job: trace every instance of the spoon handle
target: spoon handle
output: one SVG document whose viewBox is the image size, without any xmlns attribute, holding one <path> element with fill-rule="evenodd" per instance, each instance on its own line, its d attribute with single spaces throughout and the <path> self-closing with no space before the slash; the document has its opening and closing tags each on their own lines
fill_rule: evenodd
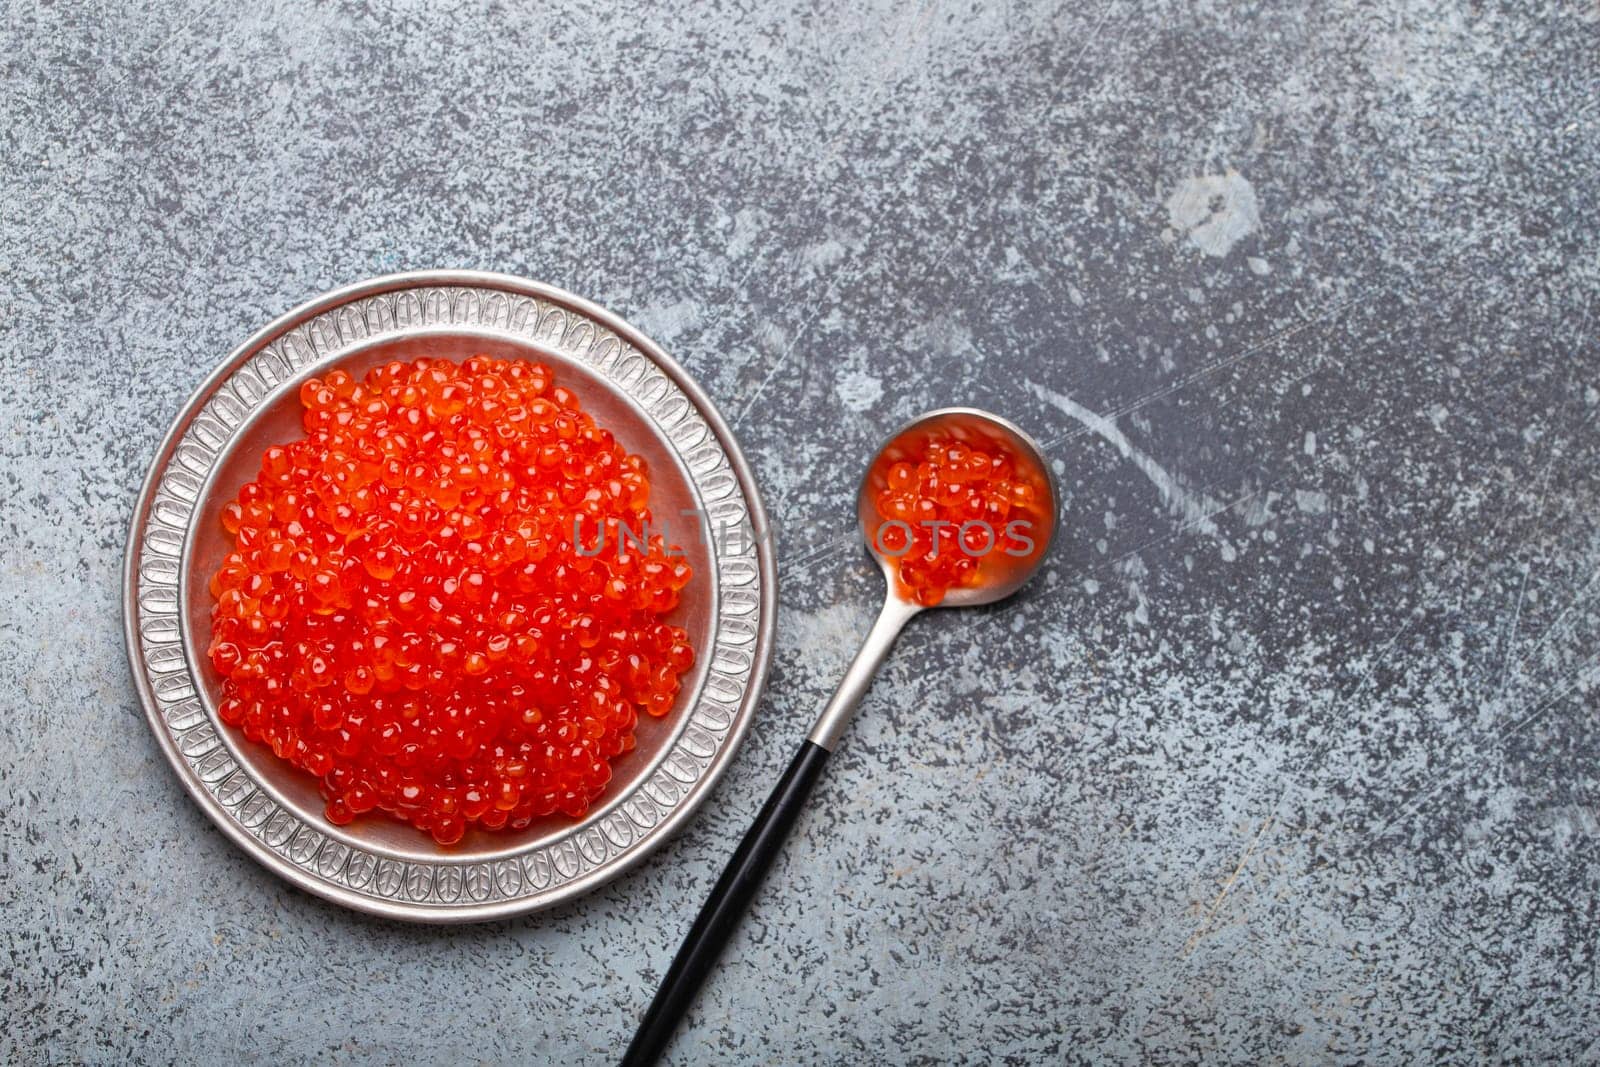
<svg viewBox="0 0 1600 1067">
<path fill-rule="evenodd" d="M 737 924 L 792 827 L 827 760 L 830 751 L 805 740 L 723 872 L 681 946 L 623 1058 L 623 1065 L 645 1065 L 655 1063 Z"/>
<path fill-rule="evenodd" d="M 656 1062 L 784 843 L 840 735 L 905 622 L 920 609 L 891 595 L 834 695 L 768 799 L 711 892 L 667 972 L 623 1058 L 623 1067 L 642 1067 Z"/>
</svg>

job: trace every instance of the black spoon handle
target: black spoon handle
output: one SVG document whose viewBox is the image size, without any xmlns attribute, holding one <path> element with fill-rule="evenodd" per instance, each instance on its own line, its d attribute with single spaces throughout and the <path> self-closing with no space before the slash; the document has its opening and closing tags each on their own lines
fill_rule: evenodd
<svg viewBox="0 0 1600 1067">
<path fill-rule="evenodd" d="M 645 1067 L 658 1059 L 782 846 L 829 756 L 829 750 L 806 740 L 794 758 L 724 870 L 680 948 L 623 1058 L 624 1067 Z"/>
</svg>

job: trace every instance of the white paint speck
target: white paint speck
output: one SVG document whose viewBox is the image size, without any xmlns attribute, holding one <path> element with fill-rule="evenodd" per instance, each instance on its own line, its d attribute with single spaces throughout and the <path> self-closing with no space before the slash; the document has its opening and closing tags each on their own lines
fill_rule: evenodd
<svg viewBox="0 0 1600 1067">
<path fill-rule="evenodd" d="M 1308 514 L 1321 514 L 1326 512 L 1328 507 L 1328 498 L 1326 494 L 1321 492 L 1304 490 L 1295 490 L 1295 497 L 1296 506 L 1302 512 Z"/>
<path fill-rule="evenodd" d="M 820 270 L 834 266 L 844 258 L 847 250 L 843 244 L 836 239 L 830 238 L 807 247 L 801 253 L 801 261 Z"/>
<path fill-rule="evenodd" d="M 1230 169 L 1225 174 L 1194 177 L 1181 182 L 1165 203 L 1173 233 L 1187 238 L 1191 244 L 1207 255 L 1218 257 L 1226 256 L 1237 242 L 1260 227 L 1258 202 L 1252 185 L 1237 171 Z"/>
<path fill-rule="evenodd" d="M 726 252 L 727 257 L 731 262 L 741 258 L 752 249 L 762 229 L 765 218 L 762 212 L 752 208 L 743 208 L 733 216 L 733 232 L 728 241 Z"/>
<path fill-rule="evenodd" d="M 1234 510 L 1249 527 L 1258 528 L 1266 525 L 1275 519 L 1274 508 L 1282 494 L 1270 491 L 1265 493 L 1254 493 L 1234 505 Z"/>
<path fill-rule="evenodd" d="M 1303 449 L 1306 456 L 1315 456 L 1317 451 L 1317 437 L 1314 431 L 1308 431 L 1305 435 Z"/>
<path fill-rule="evenodd" d="M 836 392 L 843 404 L 852 411 L 866 412 L 883 396 L 883 387 L 880 379 L 858 369 L 847 369 L 840 373 L 836 382 Z"/>
</svg>

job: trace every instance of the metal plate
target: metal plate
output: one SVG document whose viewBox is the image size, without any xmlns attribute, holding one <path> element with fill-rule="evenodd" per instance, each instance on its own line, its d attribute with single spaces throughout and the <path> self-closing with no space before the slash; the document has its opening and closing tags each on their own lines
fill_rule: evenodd
<svg viewBox="0 0 1600 1067">
<path fill-rule="evenodd" d="M 768 526 L 752 476 L 726 424 L 685 371 L 621 318 L 559 289 L 517 278 L 477 272 L 423 272 L 379 278 L 329 293 L 283 316 L 237 348 L 190 399 L 162 442 L 137 502 L 124 563 L 124 625 L 130 663 L 152 730 L 187 790 L 224 832 L 271 871 L 334 902 L 389 917 L 430 922 L 474 921 L 523 913 L 571 899 L 630 868 L 681 826 L 711 789 L 746 734 L 767 674 L 775 626 L 776 575 L 770 539 L 749 535 Z M 324 819 L 315 781 L 218 720 L 219 682 L 204 655 L 211 605 L 205 582 L 228 547 L 216 510 L 253 476 L 265 445 L 299 436 L 299 383 L 338 366 L 357 374 L 378 363 L 425 354 L 464 358 L 478 351 L 542 359 L 626 447 L 649 461 L 656 519 L 697 511 L 670 528 L 696 571 L 672 620 L 690 631 L 698 661 L 669 717 L 640 723 L 636 750 L 613 763 L 614 778 L 594 809 L 580 822 L 551 817 L 519 832 L 471 831 L 457 847 L 442 849 L 427 835 L 376 812 L 340 828 Z"/>
</svg>

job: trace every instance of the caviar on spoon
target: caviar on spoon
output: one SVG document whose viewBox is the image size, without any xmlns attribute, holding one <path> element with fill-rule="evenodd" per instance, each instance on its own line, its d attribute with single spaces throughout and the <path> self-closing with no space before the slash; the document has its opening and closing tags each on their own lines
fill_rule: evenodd
<svg viewBox="0 0 1600 1067">
<path fill-rule="evenodd" d="M 857 509 L 863 537 L 886 575 L 886 603 L 839 686 L 733 856 L 682 944 L 623 1059 L 625 1065 L 651 1064 L 659 1057 L 790 831 L 804 803 L 898 634 L 913 616 L 932 606 L 968 607 L 992 603 L 1015 593 L 1038 569 L 1054 536 L 1058 496 L 1048 462 L 1035 441 L 1009 421 L 975 408 L 945 408 L 928 413 L 901 428 L 871 461 L 858 493 Z"/>
</svg>

